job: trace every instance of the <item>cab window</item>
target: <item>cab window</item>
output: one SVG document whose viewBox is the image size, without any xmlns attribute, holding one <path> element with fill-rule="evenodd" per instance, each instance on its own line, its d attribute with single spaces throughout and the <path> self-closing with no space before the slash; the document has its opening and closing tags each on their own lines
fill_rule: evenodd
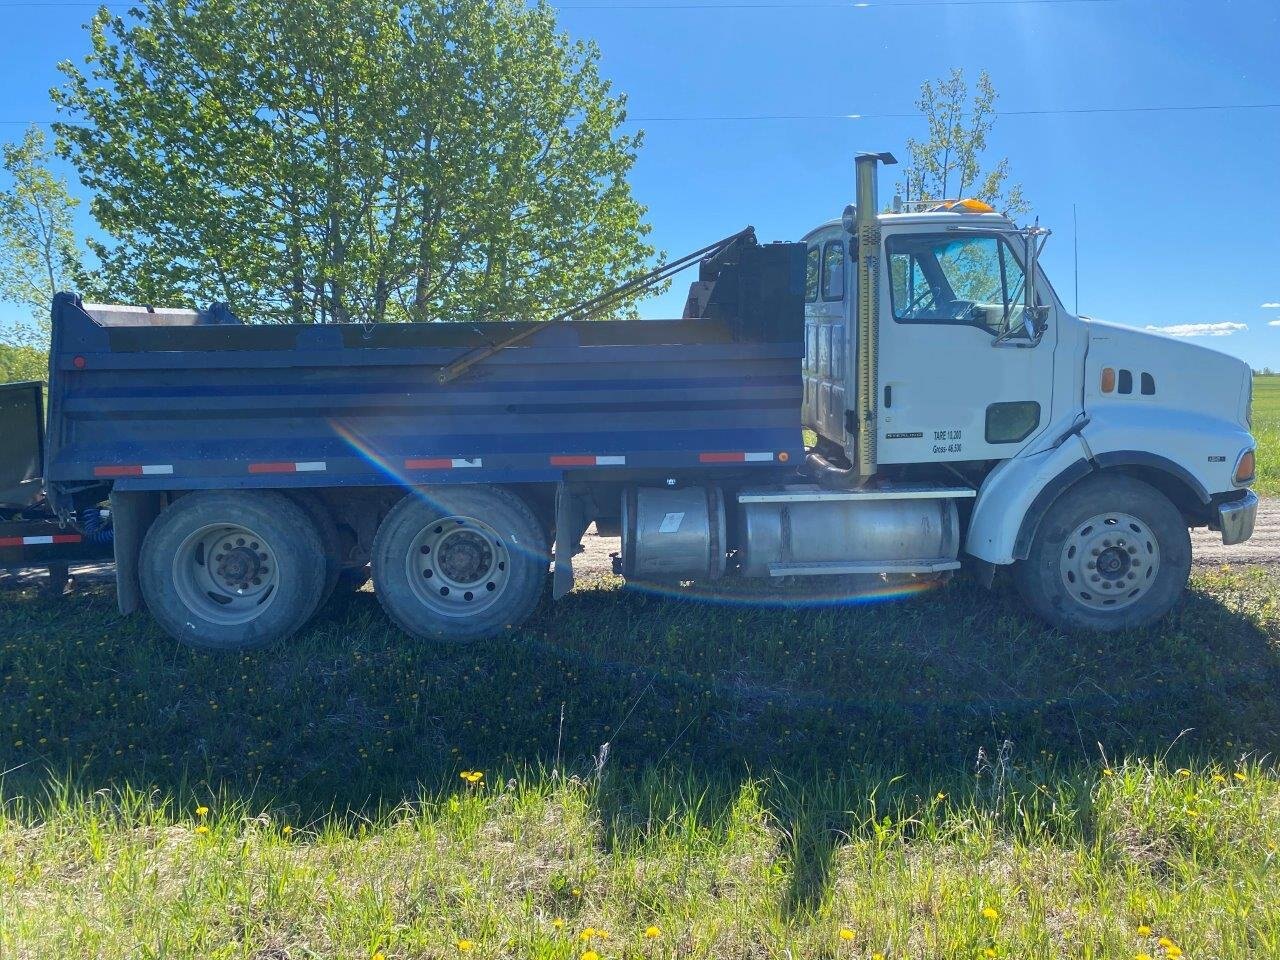
<svg viewBox="0 0 1280 960">
<path fill-rule="evenodd" d="M 820 247 L 814 245 L 808 249 L 807 255 L 805 287 L 805 303 L 814 303 L 818 300 L 821 253 Z"/>
<path fill-rule="evenodd" d="M 844 245 L 842 241 L 835 240 L 826 242 L 823 248 L 822 263 L 822 300 L 830 302 L 843 300 L 845 287 L 844 280 Z"/>
<path fill-rule="evenodd" d="M 1025 274 L 1008 244 L 997 236 L 960 236 L 948 235 L 907 235 L 891 237 L 888 242 L 894 318 L 900 322 L 973 325 L 998 335 L 1023 326 Z"/>
</svg>

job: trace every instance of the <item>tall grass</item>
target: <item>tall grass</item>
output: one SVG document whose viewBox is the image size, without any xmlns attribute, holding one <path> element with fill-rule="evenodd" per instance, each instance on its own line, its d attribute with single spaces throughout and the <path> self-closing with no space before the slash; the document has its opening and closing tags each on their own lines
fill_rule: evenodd
<svg viewBox="0 0 1280 960">
<path fill-rule="evenodd" d="M 1172 957 L 1161 936 L 1191 957 L 1280 956 L 1280 894 L 1273 879 L 1280 832 L 1280 784 L 1268 763 L 1280 742 L 1277 582 L 1261 570 L 1200 575 L 1186 603 L 1159 629 L 1106 639 L 1063 635 L 1025 619 L 1015 598 L 958 585 L 897 603 L 733 605 L 620 591 L 613 577 L 590 582 L 501 645 L 420 646 L 389 630 L 368 594 L 332 603 L 303 637 L 280 649 L 225 658 L 179 650 L 145 618 L 120 619 L 107 589 L 52 602 L 30 591 L 5 595 L 0 618 L 0 957 L 546 957 L 918 957 Z"/>
</svg>

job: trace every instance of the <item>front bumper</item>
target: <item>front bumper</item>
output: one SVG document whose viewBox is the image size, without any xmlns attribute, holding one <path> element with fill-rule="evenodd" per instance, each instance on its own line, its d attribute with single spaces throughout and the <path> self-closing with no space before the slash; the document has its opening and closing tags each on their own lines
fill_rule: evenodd
<svg viewBox="0 0 1280 960">
<path fill-rule="evenodd" d="M 1251 490 L 1247 490 L 1244 497 L 1229 502 L 1219 503 L 1217 520 L 1212 529 L 1221 530 L 1223 545 L 1232 545 L 1244 542 L 1252 536 L 1254 529 L 1259 502 L 1259 497 Z"/>
</svg>

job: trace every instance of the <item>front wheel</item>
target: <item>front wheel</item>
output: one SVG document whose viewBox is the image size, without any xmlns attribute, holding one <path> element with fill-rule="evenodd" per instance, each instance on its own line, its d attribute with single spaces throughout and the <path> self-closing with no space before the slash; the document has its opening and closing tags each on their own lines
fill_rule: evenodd
<svg viewBox="0 0 1280 960">
<path fill-rule="evenodd" d="M 489 638 L 519 626 L 535 608 L 548 573 L 548 554 L 542 528 L 524 500 L 499 487 L 420 487 L 397 504 L 380 524 L 374 543 L 372 567 L 376 596 L 392 620 L 411 636 L 432 640 L 473 640 Z"/>
<path fill-rule="evenodd" d="M 1054 502 L 1038 527 L 1027 559 L 1015 567 L 1015 583 L 1033 612 L 1063 630 L 1110 632 L 1147 626 L 1165 616 L 1176 605 L 1185 587 L 1191 566 L 1191 546 L 1187 524 L 1175 506 L 1154 487 L 1129 477 L 1102 475 L 1083 481 Z"/>
</svg>

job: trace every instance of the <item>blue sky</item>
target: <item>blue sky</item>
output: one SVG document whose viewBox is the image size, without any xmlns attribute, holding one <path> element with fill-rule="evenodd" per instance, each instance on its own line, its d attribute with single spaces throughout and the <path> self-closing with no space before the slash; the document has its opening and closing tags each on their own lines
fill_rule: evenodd
<svg viewBox="0 0 1280 960">
<path fill-rule="evenodd" d="M 909 2 L 822 7 L 823 0 L 774 1 L 769 8 L 743 9 L 762 0 L 562 0 L 561 23 L 571 34 L 599 42 L 605 75 L 630 96 L 630 109 L 648 138 L 631 183 L 648 210 L 655 243 L 675 255 L 753 223 L 763 240 L 798 238 L 816 224 L 837 215 L 853 195 L 852 157 L 858 150 L 891 150 L 904 159 L 906 137 L 922 134 L 920 121 L 911 117 L 851 120 L 676 120 L 660 118 L 877 114 L 912 114 L 920 83 L 957 67 L 991 73 L 1005 111 L 1280 103 L 1280 4 L 1273 0 L 1101 0 L 1040 3 Z M 1063 299 L 1072 306 L 1072 204 L 1078 206 L 1080 312 L 1141 327 L 1210 324 L 1230 333 L 1193 340 L 1280 370 L 1280 305 L 1280 268 L 1280 108 L 1220 111 L 1080 113 L 1001 117 L 991 139 L 991 158 L 1007 156 L 1043 224 L 1055 230 L 1043 261 Z M 0 121 L 48 120 L 54 115 L 48 97 L 59 59 L 83 57 L 91 5 L 0 5 Z M 646 316 L 677 315 L 684 299 L 684 279 L 670 293 L 644 306 Z M 21 124 L 4 123 L 0 138 L 20 137 Z M 0 303 L 0 322 L 13 320 L 16 310 Z"/>
</svg>

